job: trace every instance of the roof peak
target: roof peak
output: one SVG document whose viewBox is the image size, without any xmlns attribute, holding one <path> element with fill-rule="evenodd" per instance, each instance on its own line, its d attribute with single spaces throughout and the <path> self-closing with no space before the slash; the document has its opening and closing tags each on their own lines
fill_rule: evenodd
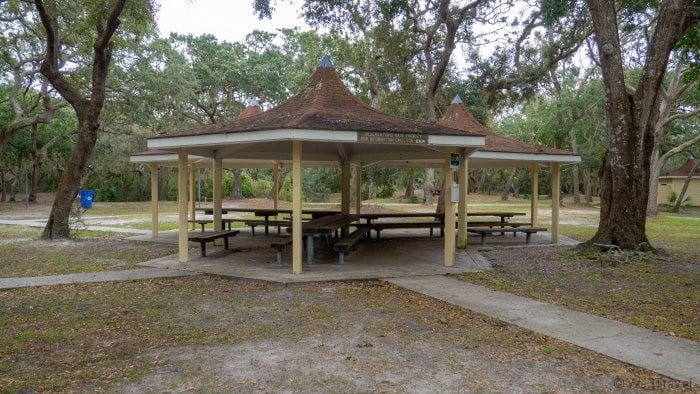
<svg viewBox="0 0 700 394">
<path fill-rule="evenodd" d="M 254 97 L 248 101 L 246 106 L 249 107 L 261 107 L 257 98 L 258 97 Z"/>
<path fill-rule="evenodd" d="M 451 103 L 452 104 L 463 104 L 463 102 L 460 96 L 456 94 Z"/>
<path fill-rule="evenodd" d="M 334 65 L 333 64 L 329 55 L 324 55 L 320 62 L 318 66 L 318 68 L 324 68 L 335 69 Z"/>
</svg>

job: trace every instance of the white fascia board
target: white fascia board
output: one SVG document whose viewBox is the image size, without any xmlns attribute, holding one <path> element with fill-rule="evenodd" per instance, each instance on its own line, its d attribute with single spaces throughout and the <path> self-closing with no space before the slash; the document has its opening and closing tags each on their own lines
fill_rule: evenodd
<svg viewBox="0 0 700 394">
<path fill-rule="evenodd" d="M 663 175 L 659 176 L 659 179 L 686 179 L 687 177 L 686 175 L 678 176 L 666 176 Z M 700 179 L 700 176 L 695 175 L 690 178 L 692 179 Z"/>
<path fill-rule="evenodd" d="M 481 136 L 466 136 L 444 135 L 428 135 L 428 144 L 431 145 L 441 146 L 462 147 L 481 147 L 485 145 L 485 137 Z"/>
<path fill-rule="evenodd" d="M 146 145 L 150 148 L 181 148 L 224 145 L 232 144 L 292 140 L 328 142 L 357 142 L 357 132 L 351 131 L 314 130 L 300 129 L 278 129 L 272 130 L 196 135 L 190 136 L 179 136 L 149 139 Z"/>
<path fill-rule="evenodd" d="M 135 163 L 152 163 L 178 161 L 178 154 L 159 154 L 157 155 L 134 155 L 130 156 L 130 162 Z M 196 156 L 190 155 L 187 160 L 191 162 L 201 160 L 206 158 L 200 156 Z"/>
<path fill-rule="evenodd" d="M 528 161 L 533 162 L 575 163 L 581 162 L 581 157 L 576 155 L 539 154 L 525 153 L 495 152 L 485 151 L 475 151 L 469 158 L 476 159 L 499 160 Z"/>
</svg>

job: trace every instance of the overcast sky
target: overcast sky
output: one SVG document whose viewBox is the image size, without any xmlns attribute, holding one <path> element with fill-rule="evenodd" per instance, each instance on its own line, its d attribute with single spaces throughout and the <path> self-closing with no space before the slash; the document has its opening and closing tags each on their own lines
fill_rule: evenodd
<svg viewBox="0 0 700 394">
<path fill-rule="evenodd" d="M 256 29 L 274 32 L 277 28 L 299 26 L 303 31 L 310 28 L 298 16 L 302 0 L 280 0 L 275 3 L 275 8 L 272 19 L 259 20 L 253 13 L 252 0 L 158 0 L 160 7 L 157 18 L 161 36 L 167 36 L 172 32 L 199 35 L 207 33 L 211 34 L 222 40 L 231 42 L 243 40 L 247 34 Z"/>
</svg>

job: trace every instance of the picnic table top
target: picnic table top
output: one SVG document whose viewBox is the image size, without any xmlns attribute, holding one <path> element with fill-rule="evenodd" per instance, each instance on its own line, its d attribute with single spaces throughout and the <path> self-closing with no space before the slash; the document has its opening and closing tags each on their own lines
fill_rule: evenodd
<svg viewBox="0 0 700 394">
<path fill-rule="evenodd" d="M 359 219 L 359 215 L 329 215 L 306 222 L 302 224 L 302 232 L 304 235 L 317 234 L 326 234 L 331 233 L 338 229 L 346 226 Z M 288 232 L 292 231 L 292 227 L 288 227 Z"/>
<path fill-rule="evenodd" d="M 388 213 L 362 213 L 358 216 L 365 219 L 392 218 L 431 217 L 444 217 L 444 214 L 437 214 L 434 212 L 392 212 Z M 468 212 L 466 216 L 491 216 L 506 217 L 523 216 L 527 214 L 520 212 Z"/>
<path fill-rule="evenodd" d="M 267 215 L 272 216 L 282 213 L 287 213 L 291 214 L 293 211 L 292 209 L 284 208 L 280 208 L 276 209 L 272 208 L 256 208 L 234 207 L 222 207 L 222 213 L 233 212 L 250 212 L 254 213 L 258 216 L 263 216 Z M 313 209 L 303 209 L 301 213 L 310 214 L 324 214 L 333 215 L 340 214 L 342 211 L 335 210 Z M 207 212 L 212 212 L 214 208 L 210 207 L 205 207 L 203 208 L 196 208 L 196 210 Z"/>
</svg>

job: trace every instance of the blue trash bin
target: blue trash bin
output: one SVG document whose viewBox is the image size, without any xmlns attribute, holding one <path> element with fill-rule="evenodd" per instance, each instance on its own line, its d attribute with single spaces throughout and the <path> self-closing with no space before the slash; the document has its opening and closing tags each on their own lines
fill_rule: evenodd
<svg viewBox="0 0 700 394">
<path fill-rule="evenodd" d="M 80 196 L 81 206 L 84 208 L 90 208 L 92 207 L 93 197 L 93 191 L 91 190 L 81 190 L 80 192 Z"/>
</svg>

